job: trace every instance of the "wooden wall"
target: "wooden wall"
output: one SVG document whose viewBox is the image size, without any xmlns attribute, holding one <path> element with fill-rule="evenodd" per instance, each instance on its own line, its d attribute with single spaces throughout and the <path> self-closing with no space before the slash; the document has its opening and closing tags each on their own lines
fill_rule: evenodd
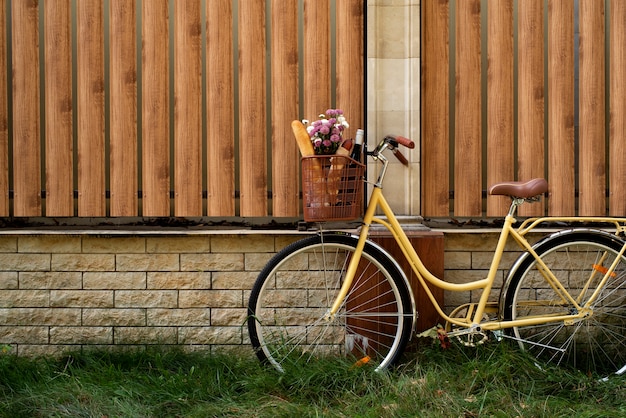
<svg viewBox="0 0 626 418">
<path fill-rule="evenodd" d="M 626 215 L 626 209 L 626 121 L 626 24 L 626 2 L 619 0 L 467 0 L 452 2 L 441 0 L 423 0 L 422 9 L 422 214 L 431 217 L 465 217 L 502 216 L 510 203 L 503 197 L 488 197 L 484 202 L 484 191 L 495 182 L 547 177 L 550 187 L 547 205 L 527 205 L 522 214 L 579 215 Z"/>
<path fill-rule="evenodd" d="M 361 0 L 238 1 L 228 0 L 0 0 L 0 79 L 0 216 L 37 217 L 136 217 L 262 216 L 291 217 L 300 214 L 299 187 L 299 155 L 289 127 L 292 119 L 313 118 L 330 107 L 343 108 L 351 125 L 349 136 L 364 124 L 363 54 L 364 6 Z"/>
</svg>

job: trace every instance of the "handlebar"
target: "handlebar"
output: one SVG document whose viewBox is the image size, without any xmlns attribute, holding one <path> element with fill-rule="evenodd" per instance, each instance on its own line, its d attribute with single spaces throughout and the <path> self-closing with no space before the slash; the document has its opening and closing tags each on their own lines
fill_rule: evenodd
<svg viewBox="0 0 626 418">
<path fill-rule="evenodd" d="M 371 154 L 376 158 L 381 154 L 384 149 L 389 149 L 403 165 L 408 165 L 408 161 L 404 155 L 398 150 L 398 146 L 401 145 L 411 149 L 415 148 L 415 143 L 411 139 L 401 136 L 387 135 L 385 137 Z"/>
<path fill-rule="evenodd" d="M 411 149 L 415 149 L 415 144 L 411 139 L 401 136 L 391 136 L 391 135 L 387 137 L 390 138 L 394 140 L 399 144 Z"/>
<path fill-rule="evenodd" d="M 367 152 L 367 155 L 371 156 L 373 159 L 377 160 L 383 164 L 382 168 L 379 172 L 378 177 L 375 183 L 375 187 L 382 187 L 382 183 L 386 173 L 388 165 L 388 160 L 383 154 L 384 149 L 389 149 L 403 165 L 408 165 L 408 161 L 401 152 L 397 149 L 399 145 L 401 145 L 411 149 L 415 148 L 415 143 L 408 138 L 402 136 L 386 135 L 383 139 L 371 152 Z"/>
</svg>

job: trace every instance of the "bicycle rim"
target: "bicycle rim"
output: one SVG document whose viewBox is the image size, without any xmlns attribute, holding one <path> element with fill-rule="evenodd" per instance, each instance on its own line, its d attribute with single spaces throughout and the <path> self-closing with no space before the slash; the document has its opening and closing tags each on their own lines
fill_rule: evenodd
<svg viewBox="0 0 626 418">
<path fill-rule="evenodd" d="M 519 341 L 520 346 L 545 362 L 574 367 L 590 375 L 595 374 L 605 376 L 620 372 L 626 364 L 626 260 L 621 260 L 600 291 L 598 297 L 591 303 L 589 315 L 581 320 L 549 323 L 540 325 L 512 328 L 512 336 Z M 609 235 L 589 232 L 581 233 L 574 231 L 548 240 L 536 249 L 537 253 L 580 306 L 585 306 L 594 292 L 598 289 L 599 282 L 620 251 L 622 242 Z M 519 319 L 524 317 L 572 314 L 578 313 L 574 304 L 565 302 L 545 281 L 533 257 L 528 257 L 513 277 L 506 296 L 505 319 Z"/>
<path fill-rule="evenodd" d="M 354 251 L 356 238 L 345 235 L 329 235 L 312 237 L 296 242 L 277 254 L 260 274 L 251 293 L 248 325 L 252 344 L 261 360 L 269 363 L 281 372 L 290 367 L 302 367 L 324 358 L 345 358 L 349 364 L 360 366 L 372 366 L 377 369 L 383 369 L 394 363 L 403 351 L 412 329 L 412 307 L 409 294 L 401 275 L 383 253 L 378 252 L 373 246 L 367 245 L 360 261 L 359 268 L 348 295 L 336 316 L 329 320 L 326 315 L 341 286 L 346 269 Z"/>
</svg>

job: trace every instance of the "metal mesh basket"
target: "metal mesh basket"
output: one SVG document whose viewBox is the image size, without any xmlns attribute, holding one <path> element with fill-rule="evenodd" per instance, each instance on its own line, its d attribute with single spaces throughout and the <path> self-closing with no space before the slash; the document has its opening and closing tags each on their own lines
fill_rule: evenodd
<svg viewBox="0 0 626 418">
<path fill-rule="evenodd" d="M 308 222 L 351 220 L 361 217 L 363 205 L 363 189 L 365 165 L 345 156 L 316 155 L 302 158 L 302 176 L 303 210 L 304 220 Z"/>
</svg>

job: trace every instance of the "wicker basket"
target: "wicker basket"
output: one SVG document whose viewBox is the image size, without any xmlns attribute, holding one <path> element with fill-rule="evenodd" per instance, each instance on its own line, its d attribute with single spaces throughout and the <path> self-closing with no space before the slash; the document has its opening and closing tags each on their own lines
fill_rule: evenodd
<svg viewBox="0 0 626 418">
<path fill-rule="evenodd" d="M 365 166 L 350 158 L 343 156 L 319 156 L 302 157 L 302 169 L 303 212 L 305 221 L 312 222 L 351 220 L 361 217 L 363 204 L 363 189 Z"/>
</svg>

